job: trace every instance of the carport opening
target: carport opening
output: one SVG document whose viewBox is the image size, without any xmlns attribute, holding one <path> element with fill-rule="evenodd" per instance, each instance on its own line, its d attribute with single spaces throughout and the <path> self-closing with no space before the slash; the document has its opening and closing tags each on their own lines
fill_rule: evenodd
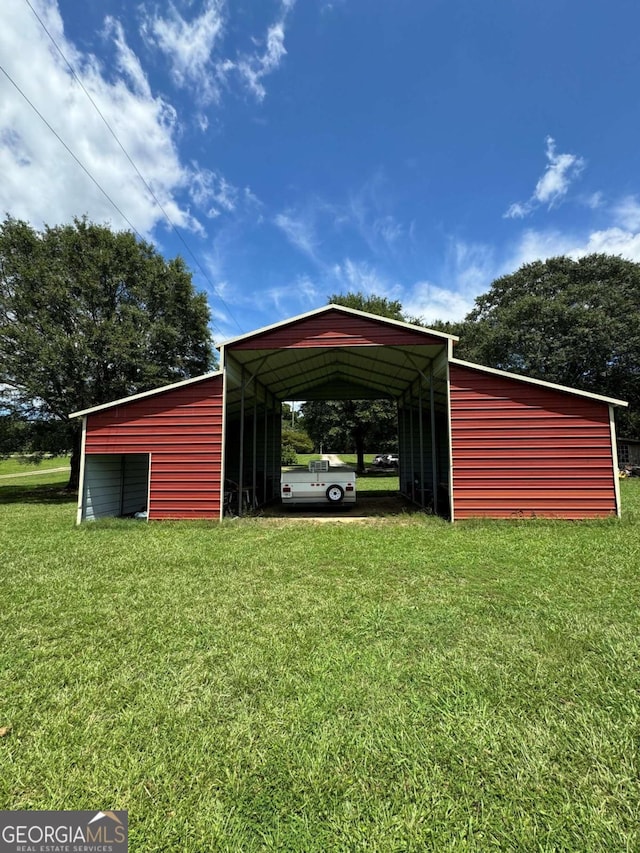
<svg viewBox="0 0 640 853">
<path fill-rule="evenodd" d="M 280 498 L 281 404 L 286 401 L 326 401 L 389 400 L 397 412 L 399 492 L 416 506 L 445 516 L 449 514 L 450 468 L 450 445 L 448 375 L 453 336 L 335 306 L 323 309 L 230 341 L 220 349 L 225 379 L 224 443 L 225 491 L 233 496 L 241 515 L 244 502 L 254 508 Z M 325 447 L 335 453 L 346 448 Z M 379 447 L 370 447 L 368 452 L 379 452 Z"/>
<path fill-rule="evenodd" d="M 376 452 L 386 451 L 396 457 L 393 464 L 374 466 L 369 459 L 365 464 L 365 473 L 357 476 L 357 502 L 362 505 L 373 498 L 401 497 L 405 506 L 447 518 L 450 514 L 450 463 L 447 380 L 444 372 L 439 376 L 432 375 L 427 383 L 422 376 L 400 398 L 392 401 L 396 410 L 397 450 L 382 448 L 374 439 L 364 444 L 365 460 Z M 238 390 L 239 402 L 227 415 L 225 450 L 225 515 L 241 515 L 266 506 L 281 504 L 280 488 L 281 478 L 291 467 L 281 464 L 282 400 L 273 397 L 253 378 Z M 357 449 L 353 442 L 344 446 L 337 446 L 329 439 L 322 444 L 322 453 L 339 455 L 355 472 Z"/>
<path fill-rule="evenodd" d="M 148 505 L 150 466 L 150 454 L 86 454 L 82 494 L 82 520 L 96 520 L 100 518 L 115 517 L 148 518 Z"/>
</svg>

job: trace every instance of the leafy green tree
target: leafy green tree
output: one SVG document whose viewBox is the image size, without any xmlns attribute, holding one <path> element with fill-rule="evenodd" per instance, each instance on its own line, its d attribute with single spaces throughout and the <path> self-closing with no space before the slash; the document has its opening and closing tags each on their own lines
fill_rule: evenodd
<svg viewBox="0 0 640 853">
<path fill-rule="evenodd" d="M 78 218 L 72 224 L 45 228 L 40 233 L 25 222 L 8 217 L 0 227 L 0 410 L 26 412 L 43 422 L 48 420 L 65 423 L 68 445 L 73 450 L 70 488 L 77 487 L 80 455 L 79 423 L 69 421 L 69 413 L 205 372 L 212 364 L 212 346 L 208 328 L 209 311 L 205 295 L 194 292 L 190 274 L 181 258 L 165 261 L 154 247 L 128 232 L 117 232 Z"/>
<path fill-rule="evenodd" d="M 333 294 L 328 299 L 329 304 L 335 304 L 400 321 L 409 322 L 414 322 L 405 318 L 403 311 L 402 305 L 399 301 L 390 299 L 372 294 L 367 296 L 361 292 L 350 292 L 346 294 Z"/>
<path fill-rule="evenodd" d="M 357 457 L 357 467 L 360 472 L 364 471 L 364 453 L 374 448 L 378 451 L 397 449 L 397 418 L 395 406 L 390 400 L 309 401 L 303 404 L 306 429 L 317 447 L 339 452 L 355 450 Z"/>
<path fill-rule="evenodd" d="M 307 454 L 313 452 L 313 441 L 307 433 L 298 429 L 292 430 L 291 428 L 283 426 L 282 433 L 282 444 L 291 446 L 295 453 Z"/>
<path fill-rule="evenodd" d="M 640 265 L 613 255 L 593 254 L 575 261 L 567 257 L 558 257 L 525 265 L 516 272 L 497 279 L 487 293 L 477 298 L 475 308 L 467 317 L 456 352 L 458 356 L 490 366 L 630 401 L 630 412 L 620 412 L 620 432 L 631 437 L 640 437 Z"/>
</svg>

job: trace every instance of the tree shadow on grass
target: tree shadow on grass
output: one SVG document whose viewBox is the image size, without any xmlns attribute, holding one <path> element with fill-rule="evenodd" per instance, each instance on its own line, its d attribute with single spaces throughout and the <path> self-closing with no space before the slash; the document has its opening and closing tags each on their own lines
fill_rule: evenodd
<svg viewBox="0 0 640 853">
<path fill-rule="evenodd" d="M 29 504 L 77 504 L 77 493 L 69 490 L 58 484 L 39 485 L 0 485 L 0 505 L 20 503 Z"/>
</svg>

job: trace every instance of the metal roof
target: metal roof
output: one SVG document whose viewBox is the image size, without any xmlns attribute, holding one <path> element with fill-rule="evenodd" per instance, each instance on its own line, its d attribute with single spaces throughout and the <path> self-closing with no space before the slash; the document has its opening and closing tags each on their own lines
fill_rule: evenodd
<svg viewBox="0 0 640 853">
<path fill-rule="evenodd" d="M 417 325 L 350 308 L 334 303 L 330 303 L 321 307 L 258 329 L 226 340 L 217 345 L 218 350 L 238 343 L 290 325 L 294 325 L 302 320 L 336 310 L 342 313 L 374 321 L 424 334 L 454 341 L 459 341 L 458 336 Z"/>
<path fill-rule="evenodd" d="M 221 375 L 222 371 L 215 371 L 209 373 L 179 381 L 152 389 L 113 401 L 82 410 L 74 412 L 69 415 L 70 418 L 77 418 L 103 410 L 158 394 L 191 384 L 203 381 Z"/>
<path fill-rule="evenodd" d="M 331 304 L 226 341 L 218 346 L 223 364 L 235 367 L 235 377 L 227 386 L 227 405 L 234 409 L 240 404 L 242 376 L 251 397 L 254 377 L 278 400 L 400 399 L 421 375 L 430 382 L 432 367 L 437 357 L 446 354 L 450 363 L 575 395 L 586 397 L 612 405 L 626 407 L 627 402 L 601 395 L 551 383 L 453 358 L 451 352 L 456 336 L 337 305 Z M 247 347 L 247 342 L 329 312 L 335 311 L 398 330 L 397 344 L 337 345 L 312 345 L 302 348 L 261 346 L 257 339 L 254 346 Z M 218 376 L 223 371 L 216 371 L 72 413 L 71 418 L 79 417 Z M 443 382 L 446 359 L 439 358 L 439 368 L 433 376 L 437 405 L 446 405 L 446 388 Z M 408 332 L 405 344 L 401 343 L 403 330 Z M 423 337 L 424 344 L 416 341 Z"/>
<path fill-rule="evenodd" d="M 628 407 L 629 402 L 590 392 L 581 390 L 511 372 L 489 367 L 455 358 L 449 358 L 450 363 L 478 371 L 520 381 L 525 383 L 537 385 L 570 394 L 588 398 L 620 407 Z"/>
<path fill-rule="evenodd" d="M 399 398 L 416 378 L 419 371 L 428 376 L 433 359 L 442 352 L 443 346 L 413 346 L 321 347 L 304 349 L 244 350 L 232 352 L 233 360 L 243 367 L 247 378 L 256 375 L 275 397 L 284 400 Z"/>
</svg>

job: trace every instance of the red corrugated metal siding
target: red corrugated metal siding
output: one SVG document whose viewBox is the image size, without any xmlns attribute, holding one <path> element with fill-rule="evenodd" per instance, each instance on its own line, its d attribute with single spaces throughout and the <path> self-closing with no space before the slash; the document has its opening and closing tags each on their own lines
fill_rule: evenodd
<svg viewBox="0 0 640 853">
<path fill-rule="evenodd" d="M 384 345 L 395 346 L 419 344 L 426 345 L 433 344 L 442 346 L 445 340 L 386 323 L 367 319 L 333 310 L 329 310 L 325 313 L 294 322 L 290 324 L 229 345 L 229 350 L 241 350 L 283 348 L 325 347 Z"/>
<path fill-rule="evenodd" d="M 616 503 L 608 404 L 452 364 L 450 368 L 454 507 L 456 519 L 483 516 L 492 517 L 547 516 L 567 518 L 585 518 L 616 513 Z"/>
<path fill-rule="evenodd" d="M 223 381 L 220 375 L 202 382 L 185 386 L 89 415 L 87 419 L 86 454 L 126 453 L 152 453 L 149 518 L 218 518 L 220 513 Z"/>
</svg>

